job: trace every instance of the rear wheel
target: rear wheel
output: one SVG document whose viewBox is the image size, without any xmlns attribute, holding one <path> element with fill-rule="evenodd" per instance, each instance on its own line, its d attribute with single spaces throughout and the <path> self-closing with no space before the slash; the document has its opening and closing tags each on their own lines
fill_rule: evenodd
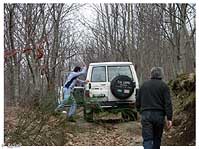
<svg viewBox="0 0 199 149">
<path fill-rule="evenodd" d="M 84 106 L 84 119 L 89 122 L 93 122 L 93 109 L 87 106 Z"/>
<path fill-rule="evenodd" d="M 137 120 L 137 112 L 133 110 L 125 110 L 121 112 L 123 120 L 126 121 L 133 121 Z"/>
</svg>

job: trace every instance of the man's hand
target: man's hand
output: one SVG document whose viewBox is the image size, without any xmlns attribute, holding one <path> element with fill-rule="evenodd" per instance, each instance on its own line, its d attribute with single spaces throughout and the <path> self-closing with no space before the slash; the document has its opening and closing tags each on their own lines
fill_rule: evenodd
<svg viewBox="0 0 199 149">
<path fill-rule="evenodd" d="M 86 67 L 87 69 L 87 65 L 86 64 L 82 64 L 81 67 Z"/>
<path fill-rule="evenodd" d="M 85 83 L 91 82 L 89 80 L 85 80 Z"/>
<path fill-rule="evenodd" d="M 171 120 L 167 120 L 167 129 L 170 129 L 172 126 L 172 121 Z"/>
</svg>

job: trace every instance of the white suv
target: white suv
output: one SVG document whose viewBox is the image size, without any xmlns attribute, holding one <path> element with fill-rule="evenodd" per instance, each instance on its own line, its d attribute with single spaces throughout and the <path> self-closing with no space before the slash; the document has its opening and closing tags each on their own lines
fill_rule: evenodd
<svg viewBox="0 0 199 149">
<path fill-rule="evenodd" d="M 116 109 L 121 109 L 122 115 L 122 117 L 126 120 L 133 120 L 137 119 L 137 114 L 135 110 L 136 93 L 137 93 L 139 86 L 137 77 L 135 69 L 132 63 L 130 62 L 104 62 L 102 63 L 91 63 L 89 66 L 86 80 L 88 80 L 88 82 L 85 86 L 84 93 L 84 116 L 85 120 L 90 121 L 94 120 L 93 119 L 93 114 L 96 110 L 97 108 L 109 110 Z"/>
</svg>

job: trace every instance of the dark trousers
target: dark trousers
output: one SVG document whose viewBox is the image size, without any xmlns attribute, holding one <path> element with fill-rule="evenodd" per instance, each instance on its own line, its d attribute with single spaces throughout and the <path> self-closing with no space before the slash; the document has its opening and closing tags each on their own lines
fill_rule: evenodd
<svg viewBox="0 0 199 149">
<path fill-rule="evenodd" d="M 143 111 L 141 114 L 142 134 L 143 139 L 143 143 L 144 149 L 160 149 L 162 133 L 163 133 L 164 122 L 164 118 L 165 116 L 164 112 L 160 111 Z"/>
</svg>

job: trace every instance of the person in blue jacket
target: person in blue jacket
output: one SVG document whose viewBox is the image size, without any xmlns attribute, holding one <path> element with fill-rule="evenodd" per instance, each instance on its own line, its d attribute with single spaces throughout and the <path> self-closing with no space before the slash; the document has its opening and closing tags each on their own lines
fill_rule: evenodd
<svg viewBox="0 0 199 149">
<path fill-rule="evenodd" d="M 77 82 L 82 84 L 87 82 L 79 79 L 77 78 L 82 75 L 86 75 L 87 68 L 85 67 L 84 66 L 81 70 L 81 67 L 77 66 L 72 70 L 74 71 L 70 72 L 63 87 L 64 98 L 61 102 L 57 107 L 55 110 L 55 112 L 61 111 L 66 103 L 68 103 L 70 99 L 71 105 L 69 111 L 67 113 L 67 117 L 69 121 L 75 121 L 73 117 L 75 113 L 77 106 L 75 99 L 74 99 L 72 94 L 74 89 L 75 85 Z"/>
</svg>

